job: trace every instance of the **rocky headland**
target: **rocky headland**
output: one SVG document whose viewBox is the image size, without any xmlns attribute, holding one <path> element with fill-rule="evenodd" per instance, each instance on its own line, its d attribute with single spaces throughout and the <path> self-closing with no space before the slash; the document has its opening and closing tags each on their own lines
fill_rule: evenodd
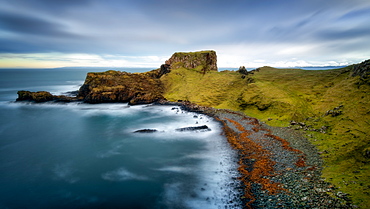
<svg viewBox="0 0 370 209">
<path fill-rule="evenodd" d="M 242 67 L 236 72 L 230 71 L 218 72 L 216 54 L 213 50 L 187 53 L 176 53 L 159 68 L 145 73 L 132 73 L 113 71 L 98 73 L 88 73 L 85 82 L 78 91 L 77 95 L 72 97 L 52 95 L 48 92 L 39 92 L 19 91 L 17 101 L 48 102 L 67 102 L 76 101 L 90 103 L 124 102 L 132 105 L 139 104 L 173 105 L 180 106 L 183 110 L 206 114 L 213 117 L 223 125 L 224 133 L 230 144 L 239 154 L 239 180 L 243 183 L 239 189 L 240 199 L 247 208 L 343 208 L 366 207 L 369 203 L 367 190 L 370 186 L 368 175 L 370 158 L 368 134 L 370 129 L 369 65 L 369 60 L 362 63 L 341 69 L 325 71 L 308 71 L 262 67 L 251 72 Z M 184 127 L 181 131 L 208 130 L 208 127 Z M 143 129 L 136 132 L 149 134 L 159 130 Z M 358 206 L 352 204 L 352 198 Z M 259 119 L 253 118 L 245 115 L 251 115 Z"/>
</svg>

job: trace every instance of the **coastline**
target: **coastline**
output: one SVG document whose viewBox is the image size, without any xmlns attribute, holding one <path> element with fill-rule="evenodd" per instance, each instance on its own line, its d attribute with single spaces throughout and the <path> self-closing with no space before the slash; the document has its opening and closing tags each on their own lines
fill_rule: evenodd
<svg viewBox="0 0 370 209">
<path fill-rule="evenodd" d="M 200 106 L 186 101 L 172 102 L 162 100 L 152 104 L 159 105 L 173 105 L 180 106 L 183 110 L 207 115 L 212 117 L 222 125 L 223 129 L 223 133 L 232 148 L 238 152 L 238 162 L 239 166 L 238 170 L 240 174 L 239 180 L 242 182 L 241 195 L 241 200 L 245 208 L 276 208 L 280 207 L 297 208 L 354 208 L 348 195 L 339 191 L 332 185 L 321 178 L 322 161 L 315 146 L 310 143 L 300 132 L 287 128 L 271 127 L 255 119 L 238 112 L 222 109 Z"/>
</svg>

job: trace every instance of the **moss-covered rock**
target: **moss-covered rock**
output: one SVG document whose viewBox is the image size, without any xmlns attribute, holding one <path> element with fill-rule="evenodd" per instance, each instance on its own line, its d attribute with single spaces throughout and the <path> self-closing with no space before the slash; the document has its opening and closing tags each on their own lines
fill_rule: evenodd
<svg viewBox="0 0 370 209">
<path fill-rule="evenodd" d="M 131 73 L 116 71 L 105 71 L 107 72 L 95 73 L 88 73 L 85 82 L 79 91 L 78 97 L 88 103 L 101 103 L 124 102 L 128 102 L 131 104 L 146 104 L 151 103 L 163 98 L 162 94 L 163 90 L 162 84 L 159 79 L 156 78 L 158 71 L 152 71 L 145 73 Z"/>
<path fill-rule="evenodd" d="M 178 52 L 173 54 L 170 59 L 166 61 L 166 64 L 170 66 L 171 69 L 185 68 L 188 69 L 194 69 L 203 73 L 204 74 L 210 71 L 218 71 L 217 66 L 217 59 L 216 52 L 211 50 L 210 51 L 188 52 Z"/>
<path fill-rule="evenodd" d="M 55 102 L 69 102 L 76 101 L 79 99 L 75 97 L 71 97 L 63 95 L 58 95 L 60 96 L 53 95 L 49 92 L 45 91 L 32 92 L 28 91 L 18 91 L 17 93 L 18 95 L 18 99 L 17 97 L 16 101 L 21 101 L 38 102 L 36 103 L 52 101 Z"/>
<path fill-rule="evenodd" d="M 19 91 L 17 92 L 18 96 L 17 101 L 26 101 L 43 102 L 52 101 L 53 99 L 53 95 L 50 93 L 46 91 L 31 92 L 29 91 Z"/>
</svg>

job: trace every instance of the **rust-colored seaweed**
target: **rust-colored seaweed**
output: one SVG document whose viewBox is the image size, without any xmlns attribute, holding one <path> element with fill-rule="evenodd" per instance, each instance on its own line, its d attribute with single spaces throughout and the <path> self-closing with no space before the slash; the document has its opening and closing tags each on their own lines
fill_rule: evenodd
<svg viewBox="0 0 370 209">
<path fill-rule="evenodd" d="M 267 150 L 262 148 L 260 145 L 253 141 L 248 137 L 252 132 L 246 129 L 239 123 L 233 120 L 226 118 L 226 120 L 233 124 L 241 133 L 240 134 L 236 133 L 230 128 L 227 125 L 225 121 L 220 121 L 224 123 L 224 132 L 229 142 L 234 149 L 238 150 L 240 155 L 239 160 L 239 167 L 238 169 L 241 174 L 240 180 L 242 181 L 245 187 L 244 190 L 244 197 L 249 200 L 246 204 L 246 208 L 252 208 L 251 204 L 256 200 L 252 192 L 252 184 L 259 184 L 263 190 L 267 190 L 271 194 L 275 194 L 283 189 L 279 183 L 274 182 L 269 179 L 269 177 L 274 176 L 274 167 L 275 163 L 270 157 L 271 153 Z M 248 167 L 245 162 L 250 162 Z"/>
<path fill-rule="evenodd" d="M 292 151 L 297 153 L 301 153 L 303 152 L 297 149 L 295 149 L 291 147 L 289 142 L 284 139 L 281 138 L 272 134 L 268 133 L 266 133 L 265 136 L 270 137 L 276 140 L 281 142 L 282 143 L 282 147 L 287 150 L 290 151 Z"/>
</svg>

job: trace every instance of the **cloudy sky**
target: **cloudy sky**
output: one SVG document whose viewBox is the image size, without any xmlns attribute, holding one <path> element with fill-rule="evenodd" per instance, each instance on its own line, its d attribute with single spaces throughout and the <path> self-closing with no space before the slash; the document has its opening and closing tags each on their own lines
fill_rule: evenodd
<svg viewBox="0 0 370 209">
<path fill-rule="evenodd" d="M 0 67 L 53 67 L 76 66 L 137 67 L 157 67 L 177 51 L 195 51 L 212 49 L 218 53 L 218 67 L 238 67 L 243 65 L 247 67 L 272 66 L 297 66 L 340 65 L 357 63 L 370 58 L 370 0 L 196 0 L 135 0 L 131 1 L 117 0 L 0 0 Z"/>
</svg>

